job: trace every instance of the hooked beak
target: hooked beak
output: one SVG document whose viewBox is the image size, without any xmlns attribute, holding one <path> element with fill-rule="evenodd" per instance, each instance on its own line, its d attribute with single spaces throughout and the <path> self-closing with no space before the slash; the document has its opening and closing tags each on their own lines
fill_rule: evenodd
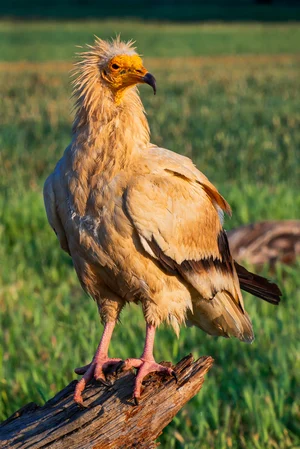
<svg viewBox="0 0 300 449">
<path fill-rule="evenodd" d="M 143 81 L 149 85 L 153 88 L 154 96 L 156 93 L 156 81 L 154 76 L 148 72 L 143 78 Z"/>
</svg>

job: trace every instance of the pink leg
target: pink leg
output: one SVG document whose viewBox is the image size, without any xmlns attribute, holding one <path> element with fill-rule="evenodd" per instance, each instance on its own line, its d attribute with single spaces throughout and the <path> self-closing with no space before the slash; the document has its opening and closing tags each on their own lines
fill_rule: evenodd
<svg viewBox="0 0 300 449">
<path fill-rule="evenodd" d="M 75 373 L 80 374 L 84 374 L 81 380 L 77 384 L 75 389 L 74 398 L 75 402 L 81 405 L 83 405 L 82 393 L 86 385 L 93 377 L 98 380 L 107 385 L 106 379 L 103 370 L 104 369 L 111 365 L 120 363 L 121 359 L 113 359 L 108 357 L 108 350 L 110 342 L 115 325 L 115 321 L 111 321 L 106 323 L 104 329 L 103 334 L 91 364 L 85 366 L 80 368 L 75 369 Z"/>
<path fill-rule="evenodd" d="M 130 369 L 133 367 L 138 369 L 138 373 L 136 377 L 134 391 L 134 400 L 137 405 L 141 395 L 142 382 L 146 375 L 152 372 L 164 372 L 175 377 L 177 382 L 176 372 L 171 368 L 163 366 L 157 363 L 154 358 L 153 353 L 154 340 L 156 328 L 152 325 L 146 324 L 146 336 L 144 348 L 143 352 L 140 359 L 131 358 L 126 360 L 120 365 L 120 369 L 125 371 Z"/>
</svg>

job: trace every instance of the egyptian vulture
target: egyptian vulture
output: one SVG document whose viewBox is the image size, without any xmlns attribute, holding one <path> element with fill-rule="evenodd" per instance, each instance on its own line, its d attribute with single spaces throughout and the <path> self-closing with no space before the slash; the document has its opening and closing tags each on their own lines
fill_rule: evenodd
<svg viewBox="0 0 300 449">
<path fill-rule="evenodd" d="M 94 45 L 84 52 L 77 66 L 77 77 L 74 83 L 74 94 L 76 98 L 76 110 L 71 143 L 45 183 L 44 196 L 48 220 L 55 232 L 63 250 L 70 254 L 82 287 L 97 303 L 104 330 L 97 350 L 90 364 L 74 371 L 84 375 L 77 384 L 74 399 L 79 404 L 83 404 L 82 393 L 87 382 L 93 378 L 106 383 L 105 373 L 106 367 L 127 370 L 133 367 L 138 369 L 134 391 L 135 403 L 140 399 L 142 382 L 147 373 L 161 371 L 175 376 L 174 371 L 157 363 L 152 355 L 156 328 L 163 322 L 170 324 L 178 335 L 181 325 L 194 325 L 211 335 L 236 338 L 249 343 L 254 339 L 251 321 L 245 310 L 240 288 L 274 304 L 279 302 L 280 291 L 277 286 L 258 276 L 254 275 L 234 262 L 231 256 L 226 233 L 223 228 L 223 213 L 231 214 L 230 206 L 213 185 L 193 164 L 188 158 L 152 144 L 150 140 L 149 127 L 136 85 L 144 82 L 156 90 L 156 80 L 146 69 L 131 42 L 125 43 L 117 39 L 107 42 L 97 38 Z M 130 358 L 124 361 L 109 358 L 108 350 L 113 331 L 122 309 L 129 302 L 141 303 L 146 323 L 146 340 L 141 358 Z"/>
</svg>

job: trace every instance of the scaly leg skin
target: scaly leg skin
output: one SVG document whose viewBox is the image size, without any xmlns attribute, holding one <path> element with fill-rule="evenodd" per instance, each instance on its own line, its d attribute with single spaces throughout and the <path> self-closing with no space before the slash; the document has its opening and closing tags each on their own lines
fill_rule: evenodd
<svg viewBox="0 0 300 449">
<path fill-rule="evenodd" d="M 115 325 L 115 321 L 111 321 L 106 323 L 104 329 L 103 334 L 96 352 L 94 357 L 91 363 L 85 366 L 75 369 L 75 373 L 79 374 L 83 374 L 83 376 L 76 386 L 74 396 L 74 401 L 79 405 L 83 406 L 83 402 L 82 393 L 85 388 L 87 383 L 94 377 L 95 379 L 100 381 L 107 386 L 111 385 L 106 381 L 104 370 L 110 366 L 119 364 L 122 359 L 108 358 L 108 350 L 110 342 Z"/>
<path fill-rule="evenodd" d="M 163 372 L 173 376 L 177 383 L 177 377 L 175 371 L 171 368 L 163 366 L 157 363 L 154 358 L 153 353 L 154 340 L 156 328 L 152 325 L 147 324 L 146 329 L 146 336 L 144 348 L 143 353 L 139 359 L 133 358 L 126 359 L 125 361 L 120 362 L 119 366 L 117 367 L 117 371 L 126 371 L 132 368 L 138 368 L 138 373 L 136 377 L 133 397 L 136 405 L 139 405 L 139 400 L 141 396 L 141 389 L 143 380 L 146 376 L 148 374 L 152 372 Z"/>
</svg>

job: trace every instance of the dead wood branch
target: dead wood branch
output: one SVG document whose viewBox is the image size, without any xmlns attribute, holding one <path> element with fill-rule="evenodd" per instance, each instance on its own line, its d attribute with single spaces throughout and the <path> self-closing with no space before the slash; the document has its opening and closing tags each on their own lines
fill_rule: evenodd
<svg viewBox="0 0 300 449">
<path fill-rule="evenodd" d="M 120 374 L 112 386 L 107 387 L 95 382 L 90 383 L 84 393 L 84 403 L 88 408 L 82 409 L 73 402 L 73 395 L 76 381 L 72 382 L 41 408 L 32 402 L 18 411 L 6 421 L 0 425 L 0 447 L 4 449 L 38 449 L 42 448 L 61 449 L 123 449 L 128 448 L 151 449 L 157 447 L 155 441 L 165 427 L 183 406 L 187 402 L 200 391 L 204 380 L 204 376 L 212 365 L 213 361 L 212 357 L 202 357 L 195 362 L 191 354 L 180 361 L 174 368 L 178 378 L 177 385 L 174 379 L 156 374 L 149 375 L 145 383 L 145 387 L 139 406 L 134 406 L 132 396 L 134 381 L 134 376 L 132 372 Z"/>
<path fill-rule="evenodd" d="M 242 262 L 246 261 L 254 265 L 260 265 L 267 263 L 274 265 L 276 261 L 289 264 L 293 263 L 300 254 L 300 220 L 284 220 L 280 221 L 265 221 L 243 226 L 228 232 L 229 243 L 231 252 L 235 260 Z"/>
</svg>

